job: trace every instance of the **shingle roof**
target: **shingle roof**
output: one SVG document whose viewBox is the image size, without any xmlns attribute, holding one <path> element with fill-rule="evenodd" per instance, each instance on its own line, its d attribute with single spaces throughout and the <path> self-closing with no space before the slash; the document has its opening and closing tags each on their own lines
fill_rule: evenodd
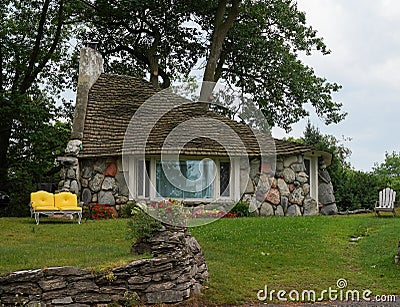
<svg viewBox="0 0 400 307">
<path fill-rule="evenodd" d="M 83 134 L 83 148 L 79 157 L 101 157 L 122 155 L 125 133 L 133 116 L 134 131 L 127 134 L 124 152 L 129 153 L 137 153 L 143 149 L 142 142 L 146 143 L 146 154 L 161 154 L 161 147 L 167 153 L 179 153 L 185 155 L 203 155 L 226 156 L 228 152 L 234 155 L 240 155 L 259 156 L 261 152 L 269 154 L 285 155 L 305 153 L 314 150 L 314 148 L 296 143 L 271 138 L 242 124 L 207 109 L 201 103 L 191 103 L 187 100 L 172 93 L 162 91 L 162 97 L 158 95 L 158 91 L 149 82 L 131 77 L 107 74 L 102 74 L 90 90 Z M 145 101 L 148 108 L 142 108 Z M 260 148 L 260 139 L 262 144 L 263 152 Z"/>
</svg>

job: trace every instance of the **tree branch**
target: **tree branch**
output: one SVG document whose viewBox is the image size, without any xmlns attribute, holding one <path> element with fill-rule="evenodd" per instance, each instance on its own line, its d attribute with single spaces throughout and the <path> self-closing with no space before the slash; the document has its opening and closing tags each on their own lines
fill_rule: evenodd
<svg viewBox="0 0 400 307">
<path fill-rule="evenodd" d="M 36 36 L 34 47 L 32 51 L 27 70 L 26 71 L 25 76 L 21 85 L 21 92 L 26 92 L 26 91 L 29 87 L 29 82 L 32 78 L 32 74 L 34 67 L 34 65 L 37 60 L 40 48 L 40 44 L 43 36 L 44 27 L 49 6 L 49 4 L 50 0 L 46 0 L 44 4 L 42 9 Z"/>
<path fill-rule="evenodd" d="M 63 0 L 60 0 L 59 9 L 58 8 L 57 19 L 57 26 L 55 35 L 51 45 L 49 49 L 38 65 L 34 70 L 30 76 L 26 81 L 27 82 L 22 84 L 26 87 L 21 87 L 21 92 L 25 92 L 30 86 L 33 82 L 37 76 L 43 69 L 48 62 L 55 51 L 60 39 L 62 27 L 63 25 Z"/>
<path fill-rule="evenodd" d="M 104 55 L 108 55 L 122 51 L 125 51 L 132 55 L 140 62 L 150 67 L 150 62 L 148 57 L 138 51 L 137 50 L 125 45 L 120 45 L 116 47 L 105 52 Z M 163 88 L 169 87 L 171 83 L 170 77 L 168 75 L 166 71 L 161 68 L 158 67 L 158 72 L 161 77 L 163 80 Z"/>
<path fill-rule="evenodd" d="M 220 58 L 224 41 L 228 32 L 232 26 L 234 21 L 239 13 L 239 8 L 240 0 L 232 0 L 232 6 L 224 22 L 223 19 L 226 12 L 226 8 L 227 0 L 220 0 L 218 6 L 215 19 L 209 58 L 208 58 L 204 75 L 203 80 L 208 81 L 215 82 L 219 80 L 215 78 L 215 72 L 218 60 Z"/>
<path fill-rule="evenodd" d="M 225 15 L 226 11 L 227 0 L 219 0 L 217 11 L 215 16 L 214 27 L 211 44 L 209 56 L 207 60 L 206 66 L 203 78 L 203 82 L 202 87 L 200 93 L 200 101 L 204 101 L 207 102 L 212 93 L 214 86 L 213 82 L 217 82 L 218 80 L 216 73 L 217 63 L 220 58 L 224 42 L 228 32 L 232 26 L 239 12 L 239 8 L 240 0 L 232 0 L 232 6 L 225 20 L 223 19 Z"/>
</svg>

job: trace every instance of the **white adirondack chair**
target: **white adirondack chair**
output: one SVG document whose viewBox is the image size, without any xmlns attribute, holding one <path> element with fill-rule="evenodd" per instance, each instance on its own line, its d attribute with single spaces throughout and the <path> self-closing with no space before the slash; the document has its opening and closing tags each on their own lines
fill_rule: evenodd
<svg viewBox="0 0 400 307">
<path fill-rule="evenodd" d="M 376 215 L 380 216 L 379 212 L 392 212 L 394 216 L 396 215 L 394 207 L 395 200 L 396 196 L 396 192 L 390 188 L 386 188 L 379 192 L 379 201 L 376 202 L 375 207 L 375 211 Z"/>
</svg>

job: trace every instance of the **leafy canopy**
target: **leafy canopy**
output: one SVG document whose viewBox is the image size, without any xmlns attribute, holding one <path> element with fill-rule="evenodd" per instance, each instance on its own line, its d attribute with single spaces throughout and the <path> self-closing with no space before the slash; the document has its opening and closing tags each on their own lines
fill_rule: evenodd
<svg viewBox="0 0 400 307">
<path fill-rule="evenodd" d="M 70 56 L 69 51 L 79 4 L 74 1 L 54 0 L 8 0 L 0 2 L 0 108 L 2 116 L 0 123 L 0 189 L 8 191 L 11 195 L 11 199 L 16 206 L 26 206 L 27 201 L 19 198 L 26 197 L 40 177 L 51 171 L 55 165 L 55 156 L 61 154 L 69 135 L 68 112 L 63 112 L 56 102 L 61 92 L 70 84 L 71 78 L 69 67 Z M 69 105 L 65 103 L 65 107 L 69 109 Z"/>
<path fill-rule="evenodd" d="M 339 84 L 329 82 L 324 78 L 316 76 L 314 70 L 303 63 L 299 58 L 301 53 L 309 55 L 314 51 L 320 52 L 325 55 L 331 53 L 321 38 L 317 36 L 317 31 L 307 24 L 305 14 L 298 10 L 296 1 L 288 0 L 229 0 L 167 1 L 163 0 L 147 1 L 122 1 L 92 0 L 87 7 L 84 18 L 88 29 L 80 36 L 101 42 L 100 50 L 106 58 L 108 71 L 142 77 L 147 75 L 154 84 L 158 84 L 158 75 L 163 79 L 162 87 L 168 87 L 177 77 L 187 77 L 190 71 L 198 65 L 205 69 L 203 81 L 222 81 L 249 96 L 263 113 L 270 126 L 278 125 L 288 131 L 293 123 L 308 115 L 305 105 L 310 104 L 319 116 L 325 120 L 326 124 L 336 123 L 344 119 L 346 114 L 341 111 L 342 104 L 333 101 L 332 94 L 341 88 Z"/>
</svg>

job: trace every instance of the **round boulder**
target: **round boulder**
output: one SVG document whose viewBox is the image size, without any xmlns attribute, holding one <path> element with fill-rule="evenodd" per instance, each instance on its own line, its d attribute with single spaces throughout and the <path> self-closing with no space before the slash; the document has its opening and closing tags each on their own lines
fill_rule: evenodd
<svg viewBox="0 0 400 307">
<path fill-rule="evenodd" d="M 295 177 L 295 172 L 290 168 L 285 168 L 283 171 L 283 176 L 286 183 L 292 183 L 295 181 L 296 175 Z"/>
<path fill-rule="evenodd" d="M 274 210 L 271 204 L 265 202 L 261 205 L 260 212 L 260 216 L 273 216 L 274 214 Z"/>
<path fill-rule="evenodd" d="M 93 192 L 97 192 L 101 190 L 102 184 L 104 179 L 104 175 L 99 173 L 97 173 L 93 178 L 93 179 L 89 181 L 89 187 Z"/>
<path fill-rule="evenodd" d="M 325 183 L 321 183 L 319 186 L 318 197 L 319 201 L 324 205 L 332 204 L 335 203 L 335 197 L 333 191 L 333 187 L 329 184 Z"/>
<path fill-rule="evenodd" d="M 105 204 L 113 206 L 115 205 L 115 199 L 111 191 L 100 191 L 98 195 L 98 203 L 101 204 Z"/>
</svg>

